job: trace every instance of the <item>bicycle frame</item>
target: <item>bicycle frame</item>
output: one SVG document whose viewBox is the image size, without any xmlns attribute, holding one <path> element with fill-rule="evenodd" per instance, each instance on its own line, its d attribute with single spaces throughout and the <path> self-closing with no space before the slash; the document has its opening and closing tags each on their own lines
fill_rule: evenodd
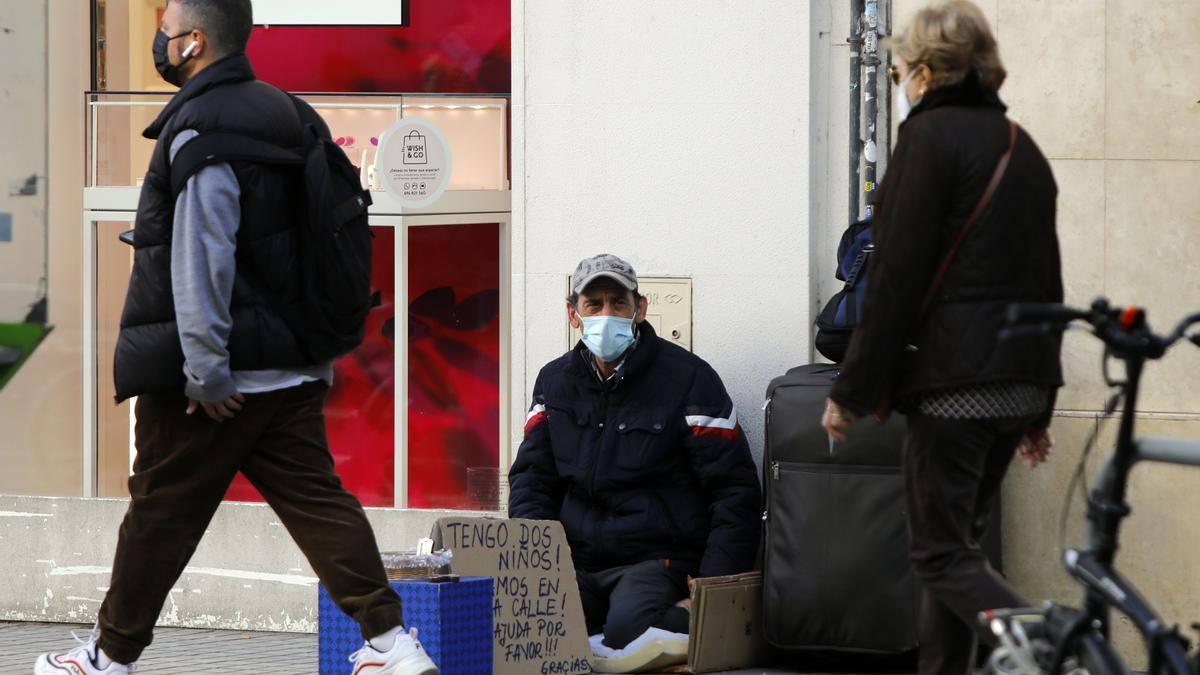
<svg viewBox="0 0 1200 675">
<path fill-rule="evenodd" d="M 1143 357 L 1125 355 L 1126 379 L 1122 385 L 1124 402 L 1115 452 L 1107 461 L 1088 498 L 1086 549 L 1068 549 L 1063 556 L 1066 569 L 1087 591 L 1083 611 L 1077 626 L 1077 631 L 1096 630 L 1107 640 L 1109 636 L 1109 608 L 1115 608 L 1130 618 L 1144 637 L 1150 659 L 1149 672 L 1176 675 L 1191 675 L 1184 641 L 1174 628 L 1167 626 L 1135 587 L 1114 570 L 1113 564 L 1118 547 L 1120 524 L 1131 512 L 1125 498 L 1130 471 L 1137 462 L 1147 461 L 1200 467 L 1200 443 L 1166 438 L 1134 439 L 1137 394 L 1145 361 Z M 1061 666 L 1061 657 L 1055 667 Z"/>
<path fill-rule="evenodd" d="M 1186 339 L 1200 348 L 1200 333 L 1186 334 L 1190 328 L 1200 323 L 1200 312 L 1185 317 L 1168 336 L 1155 335 L 1147 324 L 1144 310 L 1136 307 L 1114 308 L 1101 296 L 1086 310 L 1050 303 L 1013 303 L 1007 309 L 1007 326 L 1000 334 L 1001 339 L 1060 331 L 1072 325 L 1089 328 L 1106 346 L 1104 369 L 1107 384 L 1120 387 L 1123 404 L 1116 446 L 1088 496 L 1086 543 L 1082 550 L 1069 549 L 1063 553 L 1066 570 L 1086 590 L 1083 609 L 1048 604 L 1041 610 L 1025 608 L 984 612 L 981 617 L 1005 646 L 994 655 L 997 664 L 1008 661 L 1014 668 L 996 668 L 997 672 L 1047 672 L 1058 675 L 1070 659 L 1072 669 L 1084 668 L 1096 674 L 1110 675 L 1128 672 L 1109 642 L 1109 613 L 1114 608 L 1129 617 L 1143 636 L 1150 657 L 1149 672 L 1155 675 L 1192 675 L 1186 653 L 1187 643 L 1174 627 L 1168 627 L 1132 584 L 1114 570 L 1121 523 L 1131 512 L 1125 499 L 1131 470 L 1140 460 L 1200 467 L 1200 444 L 1176 439 L 1150 438 L 1135 440 L 1136 407 L 1144 365 L 1148 360 L 1161 358 L 1177 342 Z M 1012 623 L 1023 617 L 1032 617 L 1040 640 L 1047 640 L 1052 651 L 1043 655 L 1050 666 L 1031 665 L 1032 647 L 1024 628 Z M 1115 382 L 1107 375 L 1111 356 L 1125 364 L 1125 381 Z"/>
</svg>

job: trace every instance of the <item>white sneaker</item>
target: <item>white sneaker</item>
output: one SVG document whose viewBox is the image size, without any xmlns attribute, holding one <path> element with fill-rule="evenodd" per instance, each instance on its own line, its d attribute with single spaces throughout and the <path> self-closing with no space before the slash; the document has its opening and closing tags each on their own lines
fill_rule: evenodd
<svg viewBox="0 0 1200 675">
<path fill-rule="evenodd" d="M 136 671 L 136 664 L 121 664 L 114 662 L 104 669 L 99 668 L 95 663 L 98 649 L 97 642 L 99 635 L 99 628 L 94 626 L 86 639 L 72 631 L 72 636 L 81 645 L 71 650 L 62 652 L 51 652 L 40 655 L 35 663 L 34 675 L 125 675 Z"/>
<path fill-rule="evenodd" d="M 687 663 L 688 649 L 688 635 L 670 632 L 659 628 L 650 628 L 619 651 L 603 645 L 603 635 L 590 636 L 589 641 L 593 654 L 591 662 L 595 673 L 626 673 L 653 672 L 669 666 Z"/>
<path fill-rule="evenodd" d="M 401 632 L 396 637 L 392 648 L 385 652 L 379 652 L 367 642 L 362 648 L 350 655 L 349 660 L 354 666 L 353 675 L 438 675 L 438 669 L 417 640 L 417 630 L 413 628 L 407 633 Z"/>
</svg>

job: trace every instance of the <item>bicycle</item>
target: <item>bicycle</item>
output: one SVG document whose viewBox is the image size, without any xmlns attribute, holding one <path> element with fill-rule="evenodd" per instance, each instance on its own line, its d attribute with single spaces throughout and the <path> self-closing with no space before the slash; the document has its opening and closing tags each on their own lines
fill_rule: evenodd
<svg viewBox="0 0 1200 675">
<path fill-rule="evenodd" d="M 1134 438 L 1136 404 L 1145 362 L 1161 358 L 1176 343 L 1185 338 L 1200 348 L 1200 330 L 1188 335 L 1189 328 L 1200 323 L 1200 312 L 1185 317 L 1172 332 L 1162 337 L 1151 331 L 1142 308 L 1114 308 L 1102 297 L 1086 310 L 1051 304 L 1013 304 L 1008 309 L 1008 327 L 1001 332 L 1002 339 L 1079 327 L 1088 329 L 1105 344 L 1104 382 L 1117 390 L 1106 405 L 1104 417 L 1110 417 L 1123 401 L 1117 441 L 1087 500 L 1086 544 L 1080 549 L 1064 547 L 1063 562 L 1070 575 L 1085 591 L 1082 609 L 1049 603 L 1040 609 L 1022 608 L 982 612 L 979 619 L 998 639 L 1000 646 L 991 654 L 986 670 L 1001 675 L 1055 675 L 1085 671 L 1091 675 L 1124 675 L 1130 672 L 1109 640 L 1109 615 L 1112 608 L 1128 616 L 1144 638 L 1150 659 L 1148 672 L 1152 675 L 1200 675 L 1200 663 L 1188 663 L 1188 642 L 1175 627 L 1168 627 L 1145 598 L 1114 567 L 1121 521 L 1132 512 L 1124 499 L 1130 473 L 1135 464 L 1147 461 L 1200 467 L 1200 443 L 1168 438 Z M 1099 429 L 1091 433 L 1069 488 L 1060 534 L 1065 543 L 1065 526 L 1074 489 L 1084 482 L 1084 470 Z M 1108 369 L 1114 358 L 1125 365 L 1124 380 L 1115 380 Z"/>
</svg>

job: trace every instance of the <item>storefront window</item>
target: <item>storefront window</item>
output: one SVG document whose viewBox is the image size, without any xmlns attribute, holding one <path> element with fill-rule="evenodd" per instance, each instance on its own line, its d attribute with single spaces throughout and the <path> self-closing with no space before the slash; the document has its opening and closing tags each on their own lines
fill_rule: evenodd
<svg viewBox="0 0 1200 675">
<path fill-rule="evenodd" d="M 261 79 L 304 96 L 322 114 L 354 164 L 374 165 L 381 133 L 403 117 L 422 117 L 438 127 L 447 138 L 453 164 L 447 191 L 435 207 L 418 212 L 379 191 L 370 221 L 376 234 L 374 281 L 383 303 L 371 313 L 364 344 L 335 364 L 335 381 L 326 405 L 330 448 L 345 484 L 367 505 L 496 509 L 507 453 L 507 238 L 510 234 L 508 103 L 510 80 L 510 0 L 413 1 L 406 26 L 256 26 L 247 52 Z M 131 228 L 153 143 L 140 135 L 176 91 L 155 72 L 151 49 L 167 0 L 89 0 L 93 45 L 57 46 L 46 16 L 58 6 L 46 0 L 4 2 L 5 40 L 0 43 L 0 81 L 10 98 L 0 136 L 7 162 L 0 192 L 0 426 L 5 435 L 0 493 L 123 497 L 133 455 L 134 401 L 114 402 L 113 355 L 132 264 L 132 250 L 117 237 Z M 78 107 L 61 105 L 47 83 L 67 81 L 91 67 L 91 86 Z M 241 478 L 228 491 L 231 499 L 258 498 Z M 79 107 L 86 111 L 81 144 L 76 139 Z M 48 49 L 57 49 L 57 77 L 51 77 Z M 58 166 L 53 187 L 46 174 Z"/>
<path fill-rule="evenodd" d="M 4 124 L 0 126 L 0 145 L 4 153 L 0 194 L 0 386 L 12 375 L 12 361 L 17 353 L 26 354 L 41 341 L 44 327 L 47 321 L 46 297 L 48 276 L 47 241 L 47 92 L 45 62 L 46 39 L 45 26 L 46 4 L 44 0 L 4 8 L 4 26 L 18 26 L 19 30 L 6 27 L 0 47 L 0 58 L 5 63 L 24 63 L 22 67 L 0 68 L 0 85 L 5 95 Z"/>
<path fill-rule="evenodd" d="M 495 223 L 411 227 L 408 233 L 408 325 L 408 420 L 409 504 L 417 508 L 495 508 L 499 460 L 500 426 L 500 226 Z"/>
<path fill-rule="evenodd" d="M 503 370 L 504 282 L 506 222 L 477 223 L 480 218 L 410 217 L 381 204 L 387 199 L 379 192 L 374 217 L 374 283 L 383 303 L 370 314 L 365 343 L 335 364 L 335 382 L 325 403 L 330 447 L 343 482 L 365 505 L 496 509 L 502 505 Z M 510 88 L 510 0 L 464 0 L 451 3 L 412 2 L 408 25 L 304 25 L 304 20 L 254 28 L 247 52 L 259 78 L 289 91 L 336 93 L 305 97 L 326 119 L 335 138 L 356 165 L 373 165 L 381 133 L 401 117 L 424 117 L 446 134 L 454 160 L 447 193 L 455 206 L 446 213 L 472 213 L 473 204 L 490 203 L 488 195 L 505 195 L 502 206 L 483 209 L 495 213 L 508 211 L 508 92 Z M 138 188 L 153 145 L 139 136 L 175 90 L 156 74 L 150 48 L 166 5 L 165 0 L 94 0 L 95 93 L 89 96 L 88 186 L 92 188 L 90 233 L 94 236 L 94 363 L 100 369 L 94 381 L 96 494 L 122 495 L 130 450 L 130 405 L 103 405 L 111 396 L 111 350 L 129 269 L 128 251 L 113 244 L 116 232 L 129 226 Z M 261 500 L 252 486 L 240 475 L 226 495 L 229 500 Z M 405 294 L 406 312 L 397 312 L 396 292 Z M 104 218 L 110 210 L 125 211 L 121 219 Z"/>
<path fill-rule="evenodd" d="M 133 455 L 133 399 L 116 405 L 113 363 L 122 312 L 133 263 L 133 249 L 118 237 L 133 227 L 132 214 L 126 214 L 125 219 L 96 221 L 93 225 L 95 247 L 94 286 L 93 290 L 96 344 L 95 359 L 96 389 L 106 393 L 98 398 L 95 414 L 96 436 L 95 470 L 96 476 L 96 497 L 123 497 L 129 495 L 126 482 L 131 470 Z"/>
<path fill-rule="evenodd" d="M 421 117 L 443 130 L 455 161 L 441 209 L 468 215 L 475 204 L 490 204 L 469 219 L 459 215 L 405 215 L 405 208 L 375 186 L 373 280 L 382 303 L 369 316 L 364 344 L 335 364 L 335 381 L 326 401 L 329 444 L 343 482 L 365 505 L 492 509 L 501 507 L 502 376 L 505 281 L 503 275 L 507 216 L 497 223 L 496 214 L 507 212 L 507 98 L 487 96 L 312 95 L 303 97 L 325 118 L 335 138 L 357 164 L 375 163 L 376 142 L 386 129 L 402 118 Z M 116 237 L 132 226 L 140 184 L 154 144 L 140 135 L 170 98 L 166 93 L 95 92 L 87 95 L 87 249 L 93 252 L 84 324 L 92 329 L 83 342 L 96 345 L 85 368 L 96 376 L 86 387 L 94 420 L 89 460 L 94 464 L 95 495 L 123 496 L 131 452 L 132 403 L 112 405 L 112 356 L 131 265 L 130 249 Z M 227 499 L 259 501 L 262 497 L 240 476 L 227 492 Z M 397 409 L 400 384 L 406 386 L 405 407 Z M 407 297 L 404 313 L 398 312 L 397 291 Z"/>
<path fill-rule="evenodd" d="M 259 78 L 289 91 L 308 92 L 508 93 L 511 89 L 510 0 L 457 0 L 453 2 L 412 2 L 409 26 L 256 26 L 247 49 Z M 164 0 L 96 0 L 96 89 L 114 91 L 125 90 L 144 91 L 169 89 L 154 70 L 150 49 L 165 4 Z"/>
<path fill-rule="evenodd" d="M 95 32 L 94 81 L 95 89 L 113 91 L 172 91 L 175 89 L 163 81 L 155 71 L 151 50 L 153 40 L 159 28 L 166 3 L 162 0 L 95 0 L 93 28 Z"/>
<path fill-rule="evenodd" d="M 78 377 L 79 343 L 70 341 L 78 322 L 63 320 L 78 303 L 78 283 L 69 284 L 66 277 L 56 278 L 55 297 L 51 303 L 49 206 L 47 173 L 49 168 L 48 43 L 47 0 L 26 0 L 4 3 L 0 11 L 3 33 L 0 47 L 0 89 L 4 92 L 3 122 L 0 126 L 0 143 L 4 160 L 0 165 L 0 428 L 4 435 L 0 447 L 0 493 L 60 495 L 77 491 L 80 475 L 77 453 L 70 463 L 55 466 L 56 471 L 44 471 L 39 459 L 61 460 L 64 455 L 55 448 L 42 451 L 41 444 L 53 444 L 70 437 L 63 429 L 77 429 L 72 418 L 63 419 L 60 412 L 72 399 L 71 377 Z M 58 262 L 69 260 L 67 252 Z"/>
</svg>

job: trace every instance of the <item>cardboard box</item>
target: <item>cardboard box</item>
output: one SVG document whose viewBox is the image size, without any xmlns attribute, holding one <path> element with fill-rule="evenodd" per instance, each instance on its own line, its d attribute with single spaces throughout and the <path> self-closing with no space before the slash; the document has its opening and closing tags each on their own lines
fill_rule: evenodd
<svg viewBox="0 0 1200 675">
<path fill-rule="evenodd" d="M 671 671 L 683 673 L 700 673 L 758 667 L 766 660 L 768 652 L 762 629 L 762 572 L 751 572 L 744 574 L 697 579 L 692 596 L 688 664 Z"/>
<path fill-rule="evenodd" d="M 431 583 L 427 581 L 407 580 L 389 582 L 403 602 L 403 619 L 406 628 L 417 628 L 420 642 L 437 665 L 442 675 L 491 675 L 493 663 L 493 579 L 486 577 L 464 577 L 456 582 Z M 359 626 L 336 607 L 322 585 L 318 591 L 318 646 L 320 675 L 349 675 L 353 672 L 348 656 L 364 644 Z"/>
</svg>

